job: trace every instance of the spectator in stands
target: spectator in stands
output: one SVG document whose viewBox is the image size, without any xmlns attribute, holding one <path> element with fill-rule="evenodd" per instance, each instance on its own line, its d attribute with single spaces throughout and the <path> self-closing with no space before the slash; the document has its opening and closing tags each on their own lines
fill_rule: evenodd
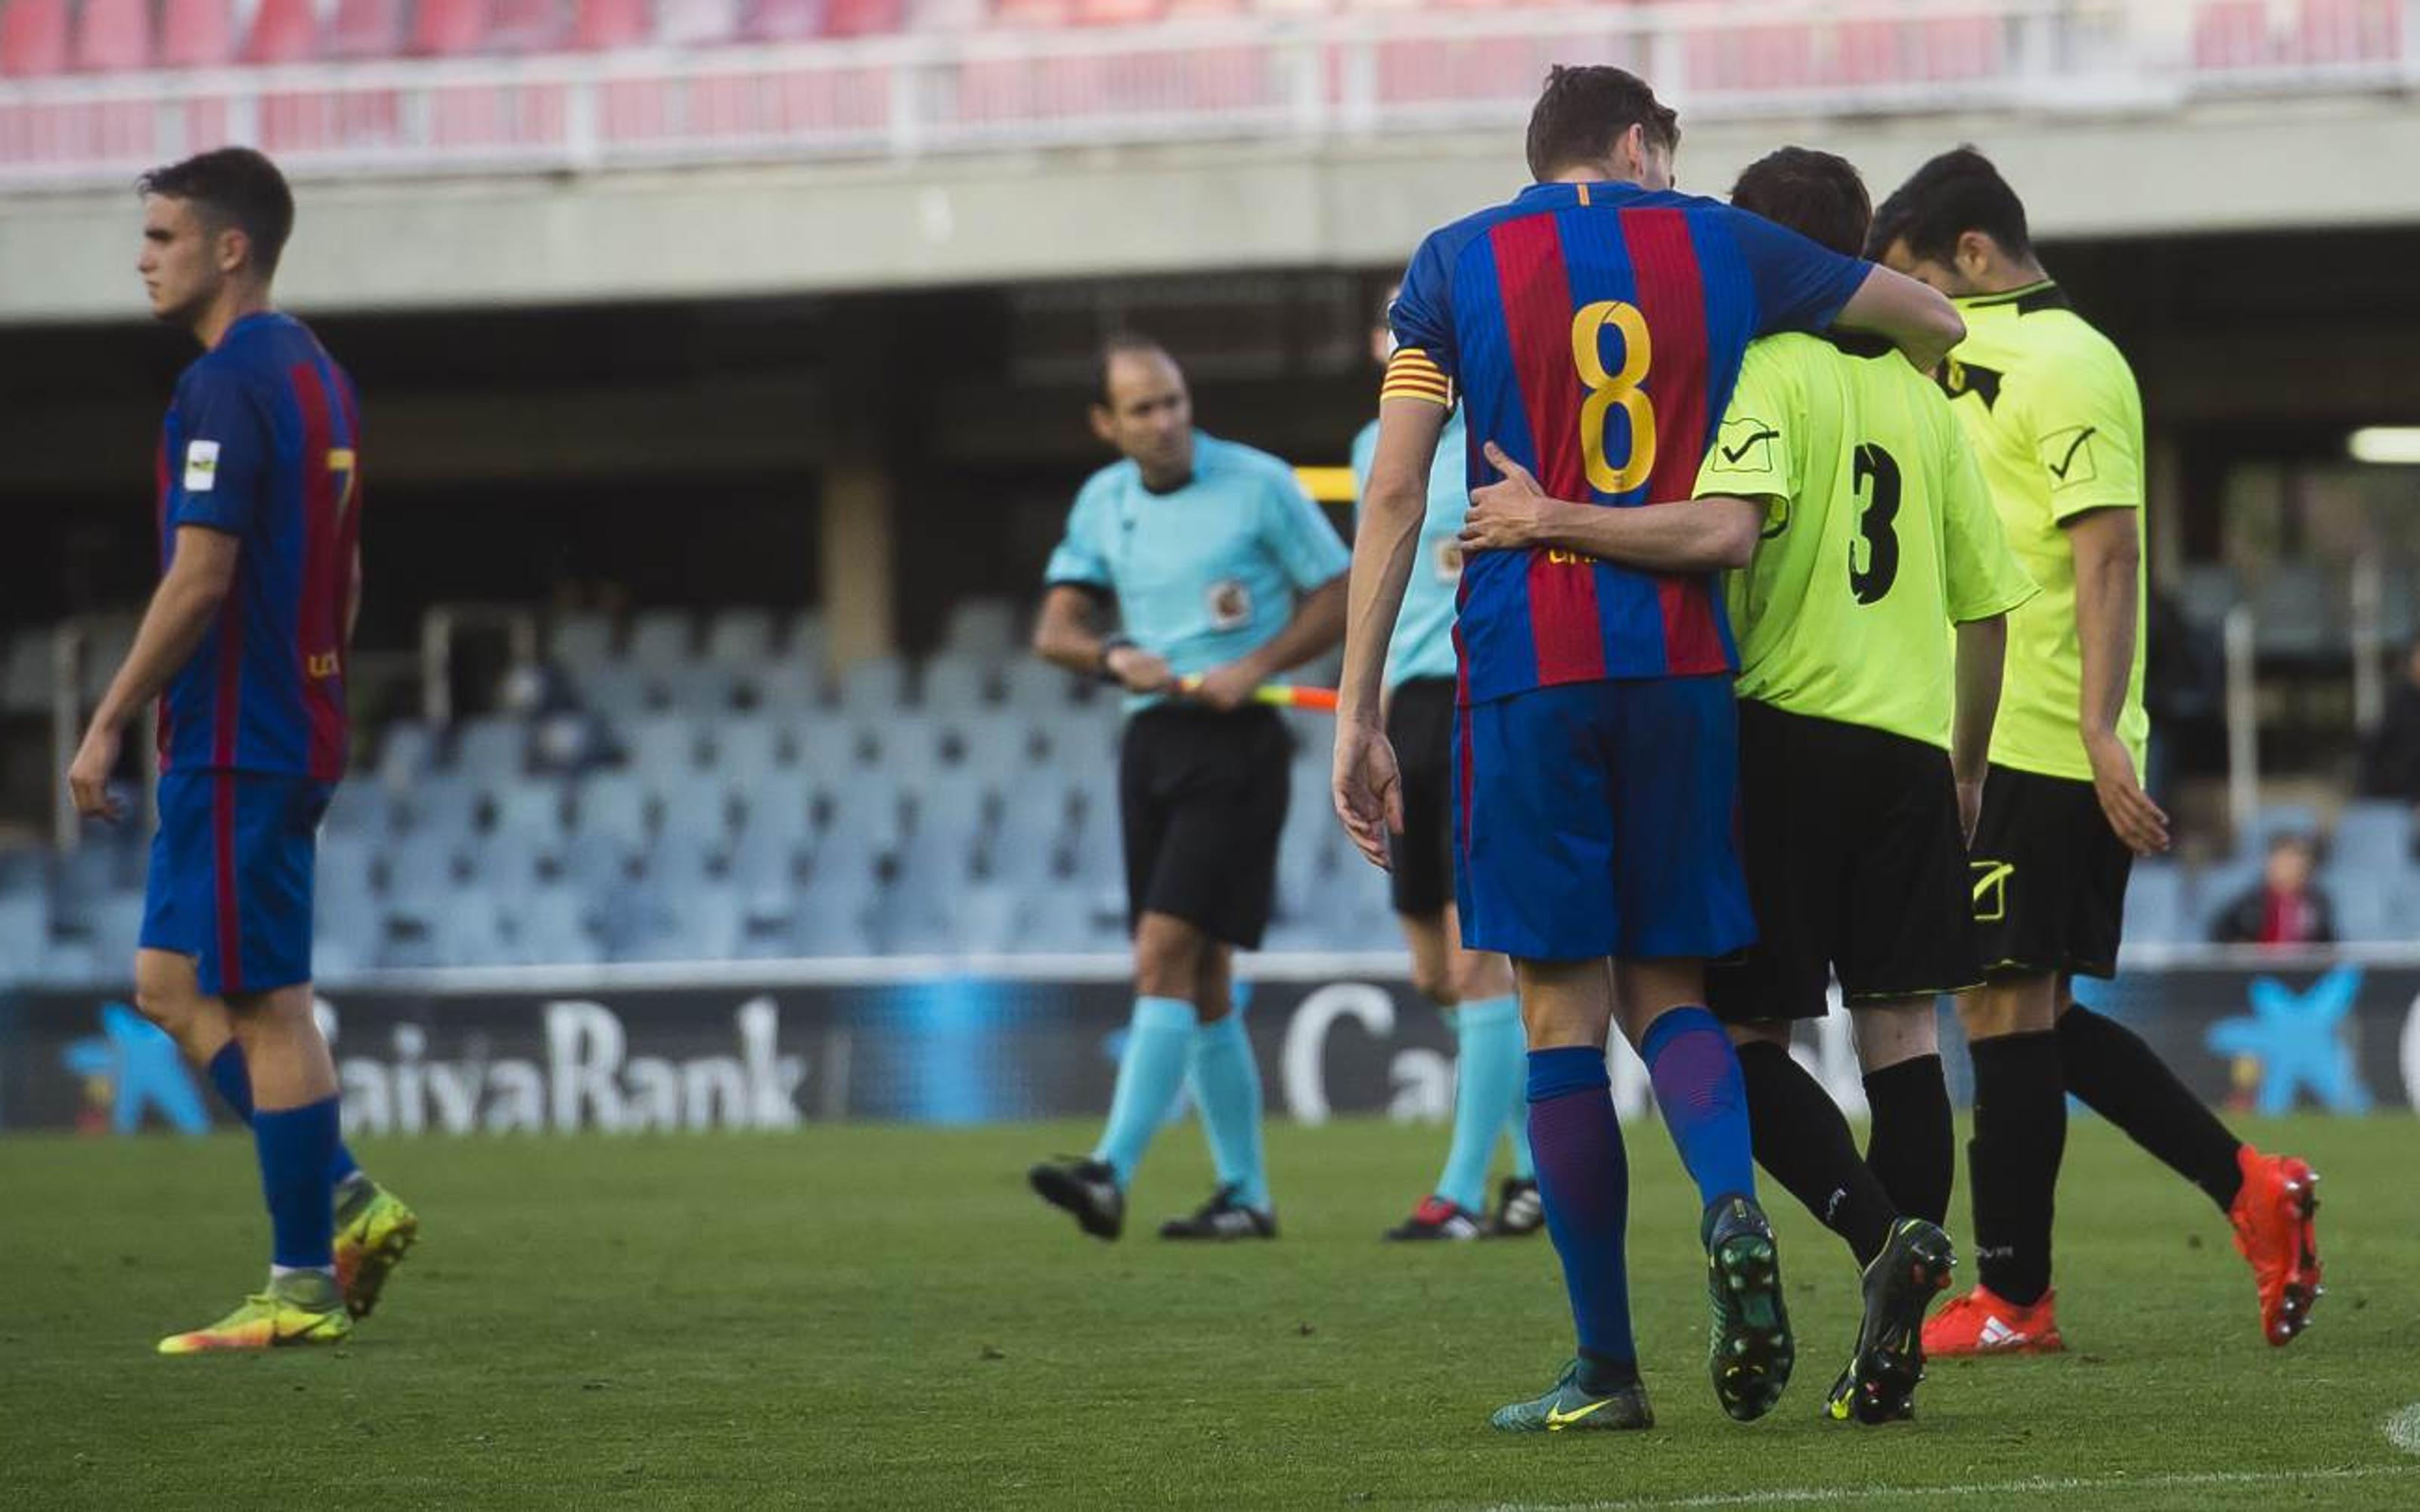
<svg viewBox="0 0 2420 1512">
<path fill-rule="evenodd" d="M 2393 798 L 2420 808 L 2420 640 L 2415 640 L 2407 657 L 2405 675 L 2393 690 L 2381 723 L 2367 737 L 2363 758 L 2362 791 L 2368 796 Z"/>
<path fill-rule="evenodd" d="M 587 708 L 571 678 L 551 663 L 522 663 L 506 673 L 498 702 L 505 712 L 524 720 L 527 736 L 526 758 L 530 770 L 540 775 L 575 777 L 623 759 L 619 743 L 600 715 Z"/>
<path fill-rule="evenodd" d="M 2214 933 L 2216 943 L 2289 946 L 2335 943 L 2336 936 L 2332 905 L 2326 895 L 2313 884 L 2319 853 L 2315 841 L 2307 835 L 2283 834 L 2271 841 L 2262 883 L 2248 891 L 2221 917 Z"/>
</svg>

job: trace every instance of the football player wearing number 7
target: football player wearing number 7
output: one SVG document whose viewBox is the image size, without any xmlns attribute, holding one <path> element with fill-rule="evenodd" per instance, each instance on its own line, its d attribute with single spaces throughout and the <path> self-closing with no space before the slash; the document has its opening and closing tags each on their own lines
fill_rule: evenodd
<svg viewBox="0 0 2420 1512">
<path fill-rule="evenodd" d="M 2051 1286 L 2054 1191 L 2065 1143 L 2067 1093 L 2082 1100 L 2204 1192 L 2229 1219 L 2255 1276 L 2264 1338 L 2282 1347 L 2304 1328 L 2319 1291 L 2313 1172 L 2302 1159 L 2265 1154 L 2235 1137 L 2133 1031 L 2074 1002 L 2073 978 L 2114 974 L 2132 859 L 2166 849 L 2167 824 L 2137 779 L 2149 723 L 2144 706 L 2143 420 L 2136 380 L 2118 348 L 2080 316 L 2034 255 L 2023 203 L 1982 154 L 1963 147 L 1929 161 L 1878 209 L 1869 244 L 1887 261 L 1957 298 L 1970 332 L 1941 374 L 2018 556 L 2044 591 L 2010 618 L 2006 691 L 1974 843 L 1973 896 L 1988 984 L 1960 1005 L 1973 1059 L 1977 1105 L 1968 1158 L 1980 1284 L 1932 1319 L 1923 1343 L 1934 1354 L 2029 1353 L 2061 1349 Z"/>
<path fill-rule="evenodd" d="M 1756 1201 L 1745 1094 L 1731 1044 L 1705 1006 L 1703 961 L 1750 944 L 1754 930 L 1731 831 L 1737 751 L 1730 676 L 1736 660 L 1712 569 L 1746 559 L 1753 531 L 1698 571 L 1656 575 L 1555 550 L 1481 551 L 1466 559 L 1458 623 L 1457 894 L 1466 947 L 1512 956 L 1528 1048 L 1528 1119 L 1541 1194 L 1577 1327 L 1578 1358 L 1544 1395 L 1494 1414 L 1505 1431 L 1639 1428 L 1652 1420 L 1637 1374 L 1625 1279 L 1626 1165 L 1605 1060 L 1615 1018 L 1647 1062 L 1668 1129 L 1698 1185 L 1714 1320 L 1711 1370 L 1723 1409 L 1743 1420 L 1769 1412 L 1787 1381 L 1792 1353 L 1771 1232 Z M 1719 203 L 1671 191 L 1677 119 L 1637 77 L 1611 67 L 1556 68 L 1531 116 L 1526 147 L 1534 183 L 1512 199 L 1433 233 L 1413 256 L 1391 316 L 1398 348 L 1382 390 L 1381 428 L 1357 534 L 1334 772 L 1335 806 L 1359 849 L 1379 866 L 1403 821 L 1399 766 L 1380 724 L 1384 664 L 1419 535 L 1432 456 L 1458 395 L 1472 447 L 1491 437 L 1557 495 L 1616 509 L 1691 490 L 1751 339 L 1775 332 L 1846 326 L 1884 333 L 1929 366 L 1963 332 L 1953 308 L 1936 293 Z M 1494 477 L 1468 455 L 1474 483 Z"/>
<path fill-rule="evenodd" d="M 2037 593 L 2011 553 L 1963 432 L 1932 381 L 1873 338 L 1781 333 L 1754 344 L 1690 501 L 1613 511 L 1546 499 L 1521 466 L 1491 448 L 1506 480 L 1477 491 L 1462 538 L 1469 549 L 1559 548 L 1652 570 L 1688 570 L 1744 536 L 1757 539 L 1752 563 L 1730 578 L 1728 605 L 1740 640 L 1741 824 L 1759 945 L 1710 972 L 1711 1006 L 1739 1047 L 1759 1163 L 1848 1242 L 1864 1274 L 1864 1317 L 1852 1358 L 1825 1400 L 1831 1418 L 1883 1423 L 1913 1416 L 1924 1311 L 1950 1280 L 1953 1254 L 1943 1228 L 1956 1153 L 1935 1032 L 1935 996 L 1982 982 L 1969 910 L 1965 840 L 1979 795 L 1999 694 L 2007 614 Z M 1730 201 L 1846 254 L 1863 247 L 1871 206 L 1854 168 L 1837 156 L 1792 147 L 1772 154 L 1743 174 Z M 1849 1004 L 1874 1121 L 1869 1150 L 1861 1158 L 1838 1107 L 1789 1053 L 1792 1021 L 1824 1017 L 1835 975 Z"/>
<path fill-rule="evenodd" d="M 278 169 L 259 152 L 230 147 L 146 175 L 141 272 L 157 318 L 189 331 L 206 350 L 179 378 L 161 439 L 158 546 L 163 577 L 129 653 L 97 708 L 67 777 L 80 813 L 116 818 L 110 784 L 127 723 L 159 700 L 159 810 L 134 975 L 137 1007 L 170 1034 L 252 1132 L 273 1235 L 269 1284 L 220 1322 L 162 1341 L 163 1353 L 340 1342 L 376 1302 L 388 1273 L 417 1236 L 417 1218 L 361 1173 L 340 1138 L 336 1072 L 313 1012 L 311 957 L 317 828 L 346 766 L 349 731 L 345 671 L 360 593 L 357 405 L 351 382 L 304 325 L 271 306 L 271 278 L 294 220 L 293 199 Z"/>
</svg>

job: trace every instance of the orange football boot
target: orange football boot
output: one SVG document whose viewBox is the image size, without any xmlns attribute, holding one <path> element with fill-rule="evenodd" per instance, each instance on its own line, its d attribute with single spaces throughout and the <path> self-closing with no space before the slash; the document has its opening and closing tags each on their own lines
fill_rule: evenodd
<svg viewBox="0 0 2420 1512">
<path fill-rule="evenodd" d="M 2243 1182 L 2229 1211 L 2237 1249 L 2254 1268 L 2264 1337 L 2274 1348 L 2289 1344 L 2308 1324 L 2313 1305 L 2323 1293 L 2315 1231 L 2317 1174 L 2300 1158 L 2261 1154 L 2247 1143 L 2237 1153 Z"/>
<path fill-rule="evenodd" d="M 2023 1306 L 2007 1301 L 1979 1284 L 1970 1291 L 1951 1301 L 1924 1325 L 1922 1340 L 1925 1354 L 1938 1357 L 2059 1352 L 2065 1348 L 2055 1319 L 2055 1290 L 2048 1290 L 2034 1304 Z"/>
</svg>

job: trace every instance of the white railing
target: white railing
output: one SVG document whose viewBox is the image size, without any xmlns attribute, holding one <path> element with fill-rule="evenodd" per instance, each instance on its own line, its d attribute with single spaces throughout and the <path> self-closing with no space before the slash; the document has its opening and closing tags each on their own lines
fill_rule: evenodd
<svg viewBox="0 0 2420 1512">
<path fill-rule="evenodd" d="M 541 172 L 768 160 L 908 159 L 934 153 L 1194 140 L 1345 140 L 1520 121 L 1550 63 L 1578 59 L 1621 63 L 1651 78 L 1691 118 L 1990 110 L 2163 110 L 2209 93 L 2412 87 L 2420 53 L 2420 0 L 2184 0 L 2133 6 L 2103 0 L 1886 0 L 1830 7 L 1814 0 L 1751 0 L 1738 5 L 1590 6 L 1498 12 L 1241 21 L 1055 33 L 978 33 L 801 45 L 477 60 L 461 58 L 0 82 L 0 189 L 97 183 L 230 140 L 262 145 L 296 172 Z"/>
</svg>

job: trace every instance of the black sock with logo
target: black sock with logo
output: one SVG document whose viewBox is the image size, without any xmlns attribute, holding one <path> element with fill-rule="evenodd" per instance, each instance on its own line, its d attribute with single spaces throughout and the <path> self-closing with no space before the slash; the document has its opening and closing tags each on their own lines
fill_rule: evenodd
<svg viewBox="0 0 2420 1512">
<path fill-rule="evenodd" d="M 2055 1190 L 2068 1127 L 2058 1036 L 2043 1031 L 1972 1041 L 1970 1048 L 1975 1075 L 1974 1134 L 1968 1148 L 1978 1272 L 1982 1284 L 2009 1303 L 2022 1306 L 2037 1303 L 2050 1287 Z"/>
<path fill-rule="evenodd" d="M 2056 1032 L 2066 1088 L 2159 1159 L 2205 1191 L 2223 1211 L 2230 1210 L 2242 1183 L 2238 1156 L 2242 1144 L 2141 1038 L 2118 1022 L 2071 1003 L 2058 1020 Z"/>
<path fill-rule="evenodd" d="M 1897 1214 L 1883 1184 L 1858 1153 L 1848 1123 L 1823 1087 L 1779 1045 L 1756 1041 L 1737 1047 L 1748 1101 L 1753 1149 L 1757 1163 L 1825 1225 L 1847 1241 L 1862 1268 L 1881 1253 Z"/>
<path fill-rule="evenodd" d="M 1869 1073 L 1863 1080 L 1872 1120 L 1865 1159 L 1900 1213 L 1945 1227 L 1954 1180 L 1956 1149 L 1953 1114 L 1939 1055 L 1914 1057 Z"/>
</svg>

